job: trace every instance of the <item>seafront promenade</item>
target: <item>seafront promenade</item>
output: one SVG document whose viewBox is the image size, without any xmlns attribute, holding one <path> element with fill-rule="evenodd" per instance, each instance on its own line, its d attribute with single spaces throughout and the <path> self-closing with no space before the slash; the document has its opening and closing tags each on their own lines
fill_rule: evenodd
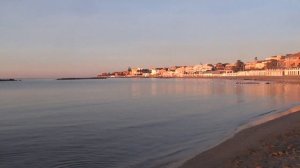
<svg viewBox="0 0 300 168">
<path fill-rule="evenodd" d="M 202 79 L 200 78 L 219 79 L 240 80 L 249 80 L 266 81 L 280 83 L 300 83 L 300 68 L 294 68 L 292 69 L 273 69 L 265 70 L 245 71 L 241 71 L 233 73 L 228 73 L 216 74 L 212 73 L 196 74 L 173 74 L 161 76 L 130 76 L 132 75 L 124 76 L 119 76 L 107 77 L 110 78 L 164 78 L 168 79 L 173 78 L 197 78 Z"/>
<path fill-rule="evenodd" d="M 289 69 L 273 69 L 263 70 L 245 71 L 241 71 L 233 73 L 214 74 L 213 73 L 199 74 L 195 75 L 200 77 L 203 76 L 213 76 L 217 77 L 238 76 L 242 77 L 249 76 L 262 76 L 260 77 L 269 76 L 300 76 L 300 68 L 293 68 Z"/>
<path fill-rule="evenodd" d="M 289 69 L 277 69 L 259 70 L 247 71 L 243 71 L 228 73 L 212 73 L 194 74 L 178 74 L 180 75 L 173 73 L 175 74 L 171 74 L 168 76 L 163 76 L 166 77 L 208 77 L 286 77 L 284 76 L 291 77 L 300 76 L 300 68 L 293 68 Z"/>
</svg>

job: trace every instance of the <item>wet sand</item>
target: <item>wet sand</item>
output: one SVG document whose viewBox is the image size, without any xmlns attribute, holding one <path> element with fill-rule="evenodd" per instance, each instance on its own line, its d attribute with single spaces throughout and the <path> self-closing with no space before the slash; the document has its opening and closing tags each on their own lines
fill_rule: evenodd
<svg viewBox="0 0 300 168">
<path fill-rule="evenodd" d="M 291 113 L 276 119 L 270 118 L 268 122 L 249 128 L 245 129 L 226 141 L 215 147 L 198 155 L 184 163 L 180 168 L 274 168 L 293 168 L 300 167 L 300 113 L 299 108 L 289 110 Z"/>
</svg>

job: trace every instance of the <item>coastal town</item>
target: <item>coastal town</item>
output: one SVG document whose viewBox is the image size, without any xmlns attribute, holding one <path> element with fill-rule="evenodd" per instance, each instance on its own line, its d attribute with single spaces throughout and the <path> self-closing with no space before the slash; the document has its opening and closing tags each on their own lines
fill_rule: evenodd
<svg viewBox="0 0 300 168">
<path fill-rule="evenodd" d="M 97 77 L 112 77 L 110 78 L 118 77 L 122 78 L 123 77 L 134 78 L 138 77 L 145 78 L 166 78 L 195 77 L 215 77 L 238 76 L 300 76 L 300 52 L 296 53 L 283 55 L 270 56 L 260 61 L 256 56 L 253 61 L 245 62 L 238 60 L 233 63 L 227 63 L 205 64 L 200 64 L 192 66 L 176 66 L 168 67 L 142 68 L 138 67 L 133 68 L 129 67 L 127 70 L 118 72 L 108 72 L 102 73 Z"/>
</svg>

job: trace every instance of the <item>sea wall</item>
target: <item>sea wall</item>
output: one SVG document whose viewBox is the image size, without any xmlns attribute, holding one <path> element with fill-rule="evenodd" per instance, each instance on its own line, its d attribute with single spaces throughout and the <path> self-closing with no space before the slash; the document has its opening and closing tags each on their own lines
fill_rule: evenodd
<svg viewBox="0 0 300 168">
<path fill-rule="evenodd" d="M 300 68 L 294 68 L 292 69 L 273 69 L 263 70 L 245 71 L 241 71 L 233 73 L 226 73 L 218 74 L 210 73 L 200 74 L 188 75 L 184 75 L 184 77 L 232 77 L 239 76 L 237 77 L 250 76 L 300 76 Z"/>
</svg>

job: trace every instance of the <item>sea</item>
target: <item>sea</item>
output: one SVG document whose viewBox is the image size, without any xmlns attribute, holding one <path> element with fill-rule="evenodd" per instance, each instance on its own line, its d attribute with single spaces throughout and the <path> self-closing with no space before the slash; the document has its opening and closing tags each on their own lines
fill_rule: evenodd
<svg viewBox="0 0 300 168">
<path fill-rule="evenodd" d="M 179 166 L 185 161 L 206 150 L 211 148 L 230 137 L 242 126 L 254 120 L 284 111 L 299 104 L 300 96 L 300 85 L 292 84 L 258 82 L 250 84 L 243 81 L 212 79 L 115 79 L 59 81 L 52 79 L 26 79 L 21 81 L 9 82 L 0 82 L 0 168 L 7 168 L 107 168 L 174 168 Z"/>
</svg>

